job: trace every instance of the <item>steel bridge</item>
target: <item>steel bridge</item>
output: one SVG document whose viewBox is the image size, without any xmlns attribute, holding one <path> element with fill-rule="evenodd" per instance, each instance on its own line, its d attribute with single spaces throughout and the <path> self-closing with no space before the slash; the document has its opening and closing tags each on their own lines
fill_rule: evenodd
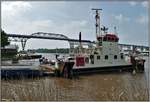
<svg viewBox="0 0 150 102">
<path fill-rule="evenodd" d="M 70 45 L 70 48 L 73 48 L 73 46 L 79 44 L 79 39 L 72 39 L 62 34 L 50 33 L 40 32 L 36 32 L 38 33 L 29 34 L 31 35 L 14 34 L 7 34 L 8 38 L 9 36 L 9 41 L 21 42 L 22 46 L 22 50 L 26 49 L 25 48 L 25 47 L 27 40 L 32 38 L 41 39 L 57 40 L 59 40 L 68 41 Z M 119 44 L 119 46 L 121 49 L 125 48 L 129 50 L 134 50 L 132 49 L 137 48 L 141 50 L 142 51 L 149 51 L 149 47 L 147 46 L 140 45 L 124 44 Z M 85 44 L 91 46 L 91 44 L 95 43 L 94 41 L 86 40 L 81 40 L 82 44 L 85 45 Z"/>
<path fill-rule="evenodd" d="M 59 40 L 68 41 L 70 45 L 70 49 L 71 48 L 75 45 L 79 43 L 79 39 L 73 39 L 69 38 L 66 36 L 62 34 L 50 33 L 40 32 L 36 32 L 38 33 L 34 33 L 30 35 L 15 34 L 7 34 L 8 38 L 9 36 L 9 41 L 20 42 L 21 42 L 22 48 L 23 52 L 24 51 L 27 40 L 32 38 L 39 39 L 44 39 L 55 40 Z M 82 44 L 87 44 L 85 45 L 89 44 L 94 43 L 89 40 L 82 40 L 82 42 L 81 40 Z"/>
</svg>

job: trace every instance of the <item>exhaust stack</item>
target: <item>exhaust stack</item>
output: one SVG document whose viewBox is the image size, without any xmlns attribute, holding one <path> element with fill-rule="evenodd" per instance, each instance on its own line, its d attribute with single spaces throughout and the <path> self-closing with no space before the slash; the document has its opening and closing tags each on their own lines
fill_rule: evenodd
<svg viewBox="0 0 150 102">
<path fill-rule="evenodd" d="M 79 32 L 79 53 L 82 53 L 82 49 L 81 36 L 81 32 Z"/>
<path fill-rule="evenodd" d="M 79 42 L 81 45 L 81 32 L 79 32 Z"/>
</svg>

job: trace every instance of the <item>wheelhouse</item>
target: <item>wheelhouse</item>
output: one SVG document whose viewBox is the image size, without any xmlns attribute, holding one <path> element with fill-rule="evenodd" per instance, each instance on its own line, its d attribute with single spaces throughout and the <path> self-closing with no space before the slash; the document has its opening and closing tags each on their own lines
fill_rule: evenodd
<svg viewBox="0 0 150 102">
<path fill-rule="evenodd" d="M 105 41 L 114 42 L 118 42 L 119 40 L 119 38 L 114 34 L 106 34 L 106 35 L 98 37 L 97 38 L 98 41 L 103 41 L 101 40 Z"/>
</svg>

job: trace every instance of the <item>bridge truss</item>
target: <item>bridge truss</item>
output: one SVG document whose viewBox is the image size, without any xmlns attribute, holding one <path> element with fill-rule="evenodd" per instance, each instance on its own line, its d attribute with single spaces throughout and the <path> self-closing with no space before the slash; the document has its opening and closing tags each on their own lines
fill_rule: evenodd
<svg viewBox="0 0 150 102">
<path fill-rule="evenodd" d="M 55 40 L 59 40 L 68 41 L 70 46 L 70 49 L 73 49 L 74 45 L 79 45 L 79 40 L 77 39 L 71 39 L 66 36 L 62 34 L 50 33 L 40 32 L 36 32 L 38 33 L 34 33 L 29 35 L 13 34 L 7 34 L 8 38 L 9 36 L 9 41 L 20 42 L 21 42 L 23 52 L 25 49 L 25 48 L 27 40 L 32 38 L 43 39 Z M 83 40 L 81 41 L 83 45 L 88 45 L 92 43 L 90 40 Z"/>
</svg>

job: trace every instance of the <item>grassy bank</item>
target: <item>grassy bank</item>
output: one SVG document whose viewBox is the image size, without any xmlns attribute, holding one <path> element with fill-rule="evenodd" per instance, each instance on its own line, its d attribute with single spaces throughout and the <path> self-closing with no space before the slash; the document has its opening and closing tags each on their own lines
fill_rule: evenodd
<svg viewBox="0 0 150 102">
<path fill-rule="evenodd" d="M 148 89 L 143 87 L 141 84 L 135 84 L 122 86 L 114 87 L 110 85 L 111 87 L 112 88 L 106 87 L 108 88 L 107 91 L 103 89 L 95 89 L 98 90 L 94 92 L 92 87 L 93 86 L 94 87 L 92 83 L 91 84 L 90 82 L 88 86 L 82 85 L 84 86 L 79 85 L 78 87 L 75 86 L 79 84 L 83 84 L 82 82 L 86 83 L 87 82 L 81 79 L 83 81 L 77 80 L 72 79 L 74 80 L 63 79 L 59 78 L 58 80 L 56 77 L 56 80 L 51 80 L 47 79 L 43 80 L 38 79 L 34 79 L 34 81 L 33 83 L 31 78 L 31 80 L 26 80 L 22 79 L 22 80 L 7 81 L 3 82 L 2 80 L 2 99 L 6 99 L 18 101 L 51 101 L 49 100 L 58 101 L 63 101 L 61 100 L 70 101 L 74 101 L 78 100 L 81 101 L 85 100 L 92 101 L 92 100 L 96 101 L 100 100 L 98 101 L 148 101 Z M 92 85 L 90 88 L 89 86 L 90 84 Z M 106 81 L 106 79 L 103 80 Z"/>
<path fill-rule="evenodd" d="M 50 49 L 45 48 L 42 48 L 38 49 L 30 49 L 29 51 L 33 52 L 42 53 L 69 53 L 69 48 L 64 48 Z"/>
</svg>

